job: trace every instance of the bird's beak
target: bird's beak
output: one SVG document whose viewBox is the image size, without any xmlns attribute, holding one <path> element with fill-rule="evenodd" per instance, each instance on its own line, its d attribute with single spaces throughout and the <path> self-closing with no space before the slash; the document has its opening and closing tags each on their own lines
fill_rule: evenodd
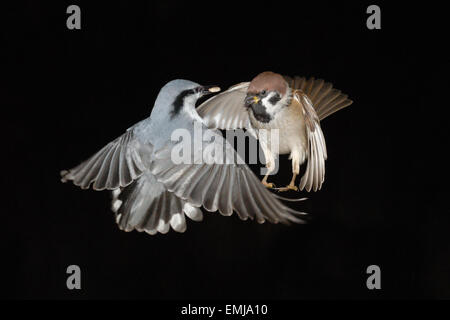
<svg viewBox="0 0 450 320">
<path fill-rule="evenodd" d="M 209 86 L 201 86 L 200 88 L 200 92 L 202 95 L 202 96 L 218 92 L 222 89 L 221 88 L 217 86 L 213 85 Z"/>
<path fill-rule="evenodd" d="M 260 100 L 260 98 L 256 95 L 251 94 L 247 95 L 247 96 L 245 100 L 245 105 L 248 107 L 253 104 L 257 104 Z"/>
</svg>

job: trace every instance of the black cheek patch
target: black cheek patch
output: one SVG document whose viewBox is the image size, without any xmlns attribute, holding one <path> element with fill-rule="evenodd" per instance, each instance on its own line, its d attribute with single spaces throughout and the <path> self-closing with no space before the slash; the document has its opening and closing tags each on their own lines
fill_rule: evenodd
<svg viewBox="0 0 450 320">
<path fill-rule="evenodd" d="M 260 102 L 252 105 L 252 108 L 255 119 L 256 119 L 261 122 L 266 123 L 270 122 L 272 119 L 272 117 L 266 112 L 266 108 Z"/>
<path fill-rule="evenodd" d="M 269 99 L 269 102 L 273 105 L 274 105 L 280 101 L 281 99 L 280 95 L 278 93 L 274 95 Z"/>
</svg>

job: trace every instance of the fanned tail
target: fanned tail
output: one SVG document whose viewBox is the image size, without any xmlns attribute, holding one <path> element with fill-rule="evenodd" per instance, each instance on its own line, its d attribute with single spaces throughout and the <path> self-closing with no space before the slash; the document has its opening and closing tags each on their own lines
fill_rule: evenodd
<svg viewBox="0 0 450 320">
<path fill-rule="evenodd" d="M 176 196 L 174 193 L 167 191 L 163 184 L 159 183 L 151 173 L 147 172 L 127 187 L 117 189 L 112 191 L 112 209 L 116 216 L 116 222 L 121 230 L 130 231 L 135 229 L 140 232 L 144 231 L 149 234 L 153 235 L 159 232 L 164 234 L 168 232 L 170 228 L 178 232 L 183 232 L 187 229 L 185 215 L 195 221 L 201 221 L 203 218 L 203 214 L 200 208 L 196 207 Z"/>
</svg>

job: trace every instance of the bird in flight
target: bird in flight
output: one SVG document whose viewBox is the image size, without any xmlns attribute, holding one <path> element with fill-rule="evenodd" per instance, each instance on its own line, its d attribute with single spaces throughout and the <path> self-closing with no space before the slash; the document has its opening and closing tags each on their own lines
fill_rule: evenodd
<svg viewBox="0 0 450 320">
<path fill-rule="evenodd" d="M 71 181 L 82 189 L 111 190 L 113 197 L 112 206 L 119 228 L 126 231 L 137 230 L 146 232 L 150 234 L 167 233 L 171 226 L 175 231 L 182 232 L 186 230 L 186 216 L 195 221 L 201 221 L 203 217 L 201 207 L 211 212 L 218 211 L 223 215 L 228 216 L 236 212 L 241 220 L 254 219 L 261 224 L 267 220 L 273 223 L 303 223 L 305 213 L 293 210 L 280 201 L 281 197 L 272 193 L 261 184 L 256 176 L 243 161 L 238 161 L 239 157 L 233 148 L 222 136 L 219 130 L 211 130 L 206 127 L 196 110 L 196 102 L 202 96 L 220 91 L 217 86 L 202 86 L 189 80 L 173 80 L 164 86 L 159 92 L 150 116 L 131 127 L 122 135 L 108 144 L 84 162 L 72 169 L 61 171 L 62 182 Z M 173 150 L 180 146 L 181 141 L 173 141 L 172 137 L 173 131 L 181 129 L 187 131 L 193 139 L 192 157 L 204 156 L 208 161 L 193 161 L 198 159 L 180 163 L 173 160 Z M 211 132 L 215 139 L 195 138 L 194 130 L 196 125 Z M 204 150 L 217 150 L 216 143 L 224 150 L 225 161 L 221 161 Z"/>
<path fill-rule="evenodd" d="M 320 121 L 337 111 L 350 105 L 352 101 L 329 83 L 320 79 L 297 77 L 292 78 L 272 72 L 268 71 L 259 74 L 251 81 L 238 84 L 202 103 L 197 109 L 198 113 L 209 128 L 228 130 L 239 129 L 246 129 L 260 142 L 266 161 L 267 173 L 262 180 L 263 185 L 280 191 L 297 190 L 315 191 L 320 190 L 325 178 L 325 161 L 327 157 L 326 145 Z M 275 168 L 275 160 L 279 154 L 288 154 L 292 162 L 292 179 L 287 186 L 280 188 L 275 188 L 274 184 L 267 182 L 268 177 Z M 278 147 L 273 148 L 272 134 L 261 134 L 261 131 L 278 130 Z M 300 167 L 304 162 L 308 162 L 298 188 L 295 182 L 300 172 Z"/>
</svg>

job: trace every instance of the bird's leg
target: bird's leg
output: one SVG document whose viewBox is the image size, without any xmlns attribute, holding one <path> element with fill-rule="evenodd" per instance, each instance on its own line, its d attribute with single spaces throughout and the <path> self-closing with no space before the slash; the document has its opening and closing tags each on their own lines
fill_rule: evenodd
<svg viewBox="0 0 450 320">
<path fill-rule="evenodd" d="M 298 187 L 295 185 L 295 181 L 300 169 L 300 164 L 299 157 L 297 153 L 293 151 L 291 154 L 292 162 L 292 168 L 293 174 L 290 183 L 285 187 L 275 189 L 280 192 L 282 192 L 290 190 L 298 191 Z"/>
<path fill-rule="evenodd" d="M 268 175 L 269 174 L 265 175 L 263 179 L 261 181 L 264 186 L 268 188 L 275 188 L 275 184 L 271 183 L 268 183 L 267 181 Z"/>
<path fill-rule="evenodd" d="M 274 162 L 268 162 L 266 166 L 267 170 L 268 170 L 266 174 L 262 180 L 261 181 L 264 186 L 268 188 L 275 188 L 275 184 L 267 182 L 268 177 L 270 174 L 274 169 L 274 165 L 271 164 Z"/>
<path fill-rule="evenodd" d="M 259 137 L 260 145 L 264 154 L 265 161 L 266 163 L 266 167 L 267 171 L 264 177 L 261 181 L 264 186 L 268 188 L 275 188 L 275 184 L 273 183 L 268 183 L 267 180 L 269 175 L 276 169 L 275 162 L 275 156 L 269 146 L 269 143 L 267 135 L 267 131 L 263 131 L 264 134 L 260 134 Z"/>
</svg>

